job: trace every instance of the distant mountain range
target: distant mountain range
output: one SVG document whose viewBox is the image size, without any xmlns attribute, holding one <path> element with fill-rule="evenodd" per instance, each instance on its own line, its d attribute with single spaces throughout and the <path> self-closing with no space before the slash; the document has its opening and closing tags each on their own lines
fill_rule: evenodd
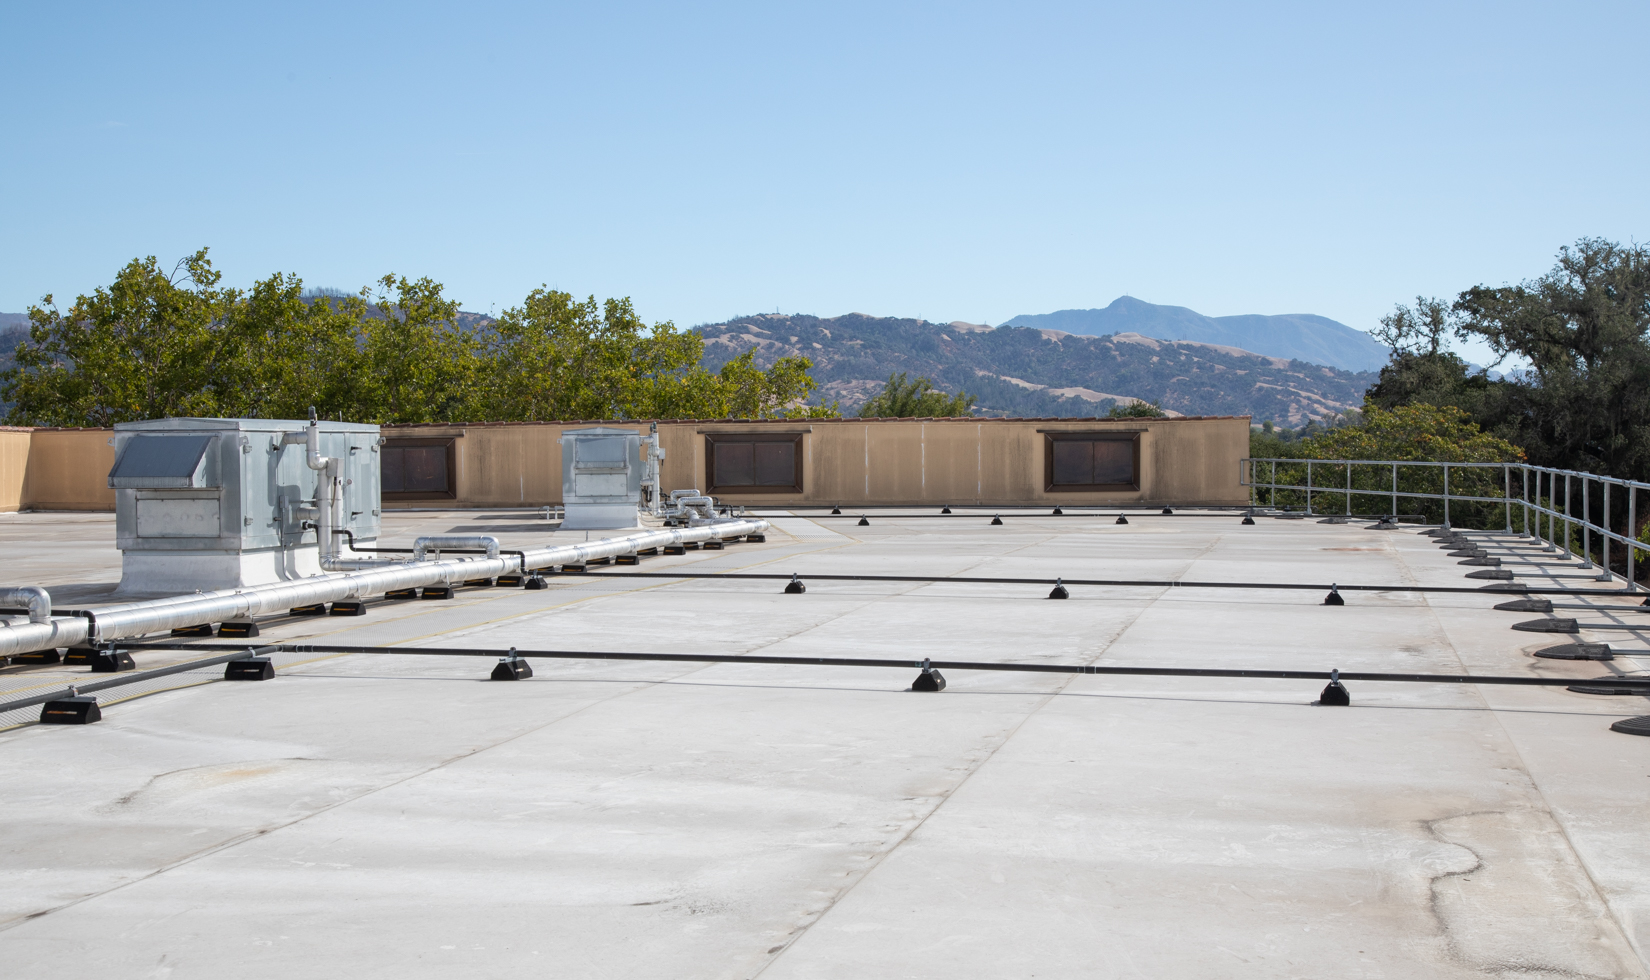
<svg viewBox="0 0 1650 980">
<path fill-rule="evenodd" d="M 1373 372 L 1355 372 L 1198 341 L 1165 341 L 1132 332 L 1100 337 L 1035 328 L 873 317 L 857 313 L 831 318 L 762 314 L 694 328 L 706 341 L 705 366 L 713 370 L 753 346 L 763 367 L 786 355 L 809 356 L 826 403 L 836 400 L 851 413 L 881 388 L 891 371 L 929 377 L 950 394 L 963 390 L 978 396 L 977 409 L 992 415 L 1039 416 L 1088 416 L 1105 413 L 1113 404 L 1150 400 L 1179 415 L 1248 415 L 1290 426 L 1360 405 L 1364 390 L 1377 379 Z"/>
<path fill-rule="evenodd" d="M 1136 400 L 1154 401 L 1175 414 L 1247 415 L 1289 426 L 1359 405 L 1387 353 L 1365 335 L 1325 318 L 1307 315 L 1208 318 L 1182 307 L 1158 306 L 1123 296 L 1105 309 L 1019 317 L 1000 327 L 851 314 L 837 317 L 758 315 L 692 328 L 706 340 L 705 367 L 713 370 L 754 345 L 764 368 L 786 354 L 811 357 L 824 402 L 838 401 L 850 413 L 879 390 L 891 371 L 927 376 L 948 392 L 964 390 L 978 397 L 977 410 L 989 415 L 1090 416 Z M 28 335 L 25 315 L 0 313 L 0 369 L 10 366 L 12 350 Z M 473 330 L 492 322 L 485 315 L 464 312 L 460 321 Z M 1325 364 L 1337 360 L 1371 367 L 1354 372 Z M 1359 358 L 1358 338 L 1380 354 Z M 1288 353 L 1305 348 L 1310 357 Z"/>
<path fill-rule="evenodd" d="M 1363 332 L 1327 318 L 1311 314 L 1206 316 L 1184 307 L 1156 305 L 1123 295 L 1103 309 L 1065 310 L 1052 313 L 1016 316 L 1001 325 L 1041 328 L 1091 336 L 1131 333 L 1162 340 L 1184 340 L 1235 347 L 1260 354 L 1326 365 L 1350 371 L 1377 371 L 1388 361 L 1388 349 Z"/>
</svg>

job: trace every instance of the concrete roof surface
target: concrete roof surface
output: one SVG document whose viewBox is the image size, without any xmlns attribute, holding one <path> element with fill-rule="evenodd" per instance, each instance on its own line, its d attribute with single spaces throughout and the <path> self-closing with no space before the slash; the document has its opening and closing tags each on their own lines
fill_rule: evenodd
<svg viewBox="0 0 1650 980">
<path fill-rule="evenodd" d="M 0 959 L 5 977 L 288 978 L 297 976 L 730 978 L 1279 977 L 1645 977 L 1650 930 L 1650 740 L 1611 732 L 1611 721 L 1650 712 L 1645 699 L 1543 688 L 1350 682 L 1351 708 L 1315 707 L 1320 681 L 952 672 L 941 694 L 908 692 L 915 669 L 538 659 L 527 682 L 489 682 L 490 658 L 286 653 L 267 683 L 214 683 L 221 670 L 175 676 L 160 693 L 111 704 L 95 726 L 19 726 L 0 733 Z M 806 595 L 780 595 L 780 582 L 553 576 L 550 590 L 473 589 L 444 602 L 373 603 L 368 617 L 267 622 L 259 642 L 670 652 L 1535 675 L 1582 678 L 1643 671 L 1650 650 L 1637 630 L 1589 636 L 1630 652 L 1607 664 L 1534 659 L 1533 650 L 1572 639 L 1511 631 L 1530 615 L 1492 610 L 1506 595 L 1421 595 L 1402 586 L 1479 584 L 1418 532 L 1209 513 L 1130 518 L 1004 514 L 1004 527 L 959 508 L 955 520 L 775 518 L 767 542 L 646 560 L 641 569 L 1393 584 L 1327 608 L 1318 592 L 1073 587 L 1070 601 L 1047 601 L 1047 586 L 810 581 Z M 90 597 L 119 578 L 111 514 L 25 514 L 0 517 L 9 580 Z M 509 548 L 561 539 L 514 512 L 390 513 L 384 543 L 492 523 Z M 0 670 L 4 693 L 42 689 L 83 669 Z M 194 658 L 188 652 L 138 651 L 140 668 Z M 1632 624 L 1635 612 L 1568 612 L 1588 621 Z M 1557 555 L 1526 575 L 1579 574 Z"/>
</svg>

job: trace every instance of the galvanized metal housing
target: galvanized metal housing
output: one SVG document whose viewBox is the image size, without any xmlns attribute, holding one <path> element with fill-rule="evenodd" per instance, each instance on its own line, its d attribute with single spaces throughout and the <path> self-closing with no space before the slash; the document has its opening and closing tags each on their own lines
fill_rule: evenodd
<svg viewBox="0 0 1650 980">
<path fill-rule="evenodd" d="M 318 574 L 314 504 L 320 475 L 305 464 L 305 447 L 286 438 L 305 431 L 309 423 L 295 420 L 173 418 L 116 425 L 113 440 L 116 460 L 107 480 L 116 493 L 116 545 L 124 554 L 121 591 L 145 593 L 208 590 L 265 584 Z M 376 425 L 320 421 L 322 453 L 340 460 L 344 502 L 337 526 L 364 542 L 378 539 L 380 524 L 379 430 Z"/>
</svg>

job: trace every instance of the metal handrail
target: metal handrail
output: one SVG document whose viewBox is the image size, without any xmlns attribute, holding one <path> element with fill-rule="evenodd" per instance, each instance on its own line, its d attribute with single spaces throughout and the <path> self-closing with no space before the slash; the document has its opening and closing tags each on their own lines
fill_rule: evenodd
<svg viewBox="0 0 1650 980">
<path fill-rule="evenodd" d="M 1601 548 L 1598 581 L 1612 581 L 1619 577 L 1611 570 L 1610 547 L 1613 541 L 1626 550 L 1626 586 L 1636 590 L 1637 552 L 1650 548 L 1632 534 L 1637 528 L 1637 491 L 1650 490 L 1650 483 L 1524 463 L 1492 462 L 1481 463 L 1352 459 L 1294 459 L 1249 456 L 1240 460 L 1240 484 L 1251 489 L 1252 502 L 1259 504 L 1260 491 L 1269 491 L 1269 506 L 1275 507 L 1278 490 L 1304 493 L 1307 514 L 1313 514 L 1313 494 L 1345 496 L 1345 513 L 1351 516 L 1353 496 L 1388 497 L 1395 516 L 1399 499 L 1441 500 L 1444 505 L 1444 526 L 1449 527 L 1451 502 L 1501 504 L 1505 509 L 1505 531 L 1535 537 L 1567 557 L 1579 558 L 1581 569 L 1593 569 L 1592 538 L 1597 535 Z M 1450 492 L 1449 470 L 1501 470 L 1501 495 L 1495 496 Z M 1399 489 L 1399 472 L 1402 467 L 1430 467 L 1442 470 L 1442 493 Z M 1353 469 L 1360 466 L 1390 468 L 1391 489 L 1363 489 L 1354 486 Z M 1611 528 L 1611 489 L 1623 490 L 1627 496 L 1627 534 Z M 1326 485 L 1313 482 L 1316 467 L 1345 468 L 1345 485 Z M 1305 483 L 1278 482 L 1278 465 L 1306 466 Z M 1593 484 L 1602 490 L 1603 513 L 1597 522 L 1591 514 Z M 1515 506 L 1521 510 L 1522 532 L 1514 532 L 1512 511 Z M 1581 514 L 1574 513 L 1574 488 L 1579 484 Z M 1577 530 L 1581 538 L 1580 555 L 1571 550 Z M 1268 479 L 1260 479 L 1262 465 L 1269 466 Z M 1512 476 L 1518 474 L 1516 493 Z M 1544 532 L 1541 518 L 1547 518 Z"/>
</svg>

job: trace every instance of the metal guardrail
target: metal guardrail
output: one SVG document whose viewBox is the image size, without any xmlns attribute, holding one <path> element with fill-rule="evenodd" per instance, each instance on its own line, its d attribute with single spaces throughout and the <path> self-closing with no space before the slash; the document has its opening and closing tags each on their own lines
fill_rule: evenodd
<svg viewBox="0 0 1650 980">
<path fill-rule="evenodd" d="M 1240 459 L 1240 483 L 1250 488 L 1254 504 L 1276 507 L 1278 491 L 1303 494 L 1307 514 L 1328 512 L 1313 510 L 1314 496 L 1341 498 L 1345 515 L 1352 515 L 1353 497 L 1386 498 L 1392 514 L 1397 514 L 1399 500 L 1442 500 L 1445 526 L 1449 526 L 1452 502 L 1499 505 L 1505 510 L 1505 533 L 1534 537 L 1566 557 L 1579 559 L 1581 569 L 1598 568 L 1597 581 L 1624 579 L 1629 589 L 1636 589 L 1637 552 L 1650 549 L 1633 535 L 1637 528 L 1636 492 L 1650 489 L 1650 484 L 1588 473 L 1516 463 L 1452 463 L 1380 460 L 1315 460 L 1268 458 Z M 1500 474 L 1500 494 L 1490 495 L 1451 492 L 1450 471 L 1484 471 Z M 1401 469 L 1441 471 L 1440 493 L 1400 488 Z M 1390 472 L 1390 488 L 1361 485 L 1354 478 L 1355 468 L 1365 468 L 1364 475 L 1375 468 Z M 1612 490 L 1625 495 L 1627 534 L 1614 529 L 1612 521 Z M 1612 541 L 1625 550 L 1625 577 L 1613 573 L 1610 555 Z M 1279 482 L 1279 465 L 1289 468 L 1305 467 L 1305 483 Z M 1595 489 L 1602 495 L 1602 513 L 1597 521 L 1591 513 Z M 1316 473 L 1332 474 L 1333 484 L 1313 480 Z M 1522 531 L 1514 531 L 1513 509 L 1519 509 Z M 1594 566 L 1593 538 L 1597 537 L 1601 552 Z M 1579 555 L 1573 548 L 1579 531 Z M 1269 500 L 1261 502 L 1262 490 Z"/>
</svg>

